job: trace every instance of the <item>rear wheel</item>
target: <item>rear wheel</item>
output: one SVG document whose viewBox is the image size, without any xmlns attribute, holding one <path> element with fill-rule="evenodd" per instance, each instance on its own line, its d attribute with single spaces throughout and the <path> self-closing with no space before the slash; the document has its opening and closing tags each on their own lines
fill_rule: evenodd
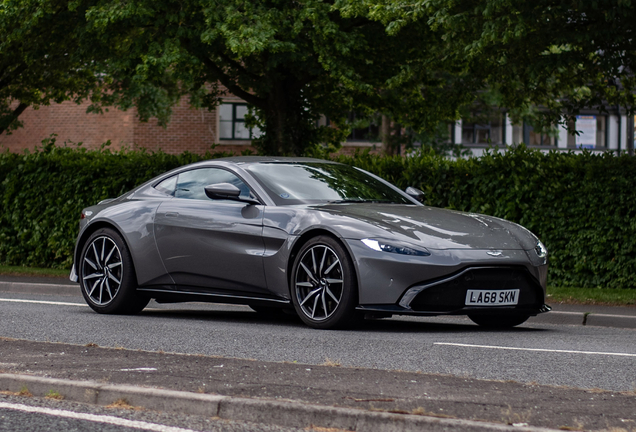
<svg viewBox="0 0 636 432">
<path fill-rule="evenodd" d="M 101 228 L 91 235 L 83 247 L 79 264 L 79 279 L 83 295 L 88 305 L 97 312 L 108 314 L 135 314 L 141 311 L 148 303 L 150 299 L 139 294 L 136 290 L 136 280 L 133 262 L 128 249 L 121 236 L 115 231 L 109 228 Z"/>
<path fill-rule="evenodd" d="M 296 312 L 305 323 L 313 328 L 324 329 L 331 329 L 345 327 L 354 317 L 354 309 L 357 303 L 357 284 L 354 268 L 349 255 L 340 243 L 331 237 L 322 235 L 309 240 L 300 250 L 296 257 L 291 278 L 291 296 Z"/>
<path fill-rule="evenodd" d="M 488 328 L 510 328 L 521 324 L 525 322 L 530 317 L 527 315 L 467 315 L 472 321 L 480 326 Z"/>
</svg>

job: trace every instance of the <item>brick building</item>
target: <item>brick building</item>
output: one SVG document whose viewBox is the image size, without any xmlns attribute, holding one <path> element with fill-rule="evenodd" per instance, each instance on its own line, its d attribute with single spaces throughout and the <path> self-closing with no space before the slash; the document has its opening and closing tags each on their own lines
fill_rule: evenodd
<svg viewBox="0 0 636 432">
<path fill-rule="evenodd" d="M 167 128 L 160 126 L 155 118 L 145 123 L 139 121 L 134 108 L 124 112 L 113 107 L 102 114 L 86 113 L 88 102 L 79 105 L 69 101 L 42 107 L 37 110 L 29 108 L 19 117 L 24 126 L 8 134 L 4 133 L 0 135 L 0 151 L 20 152 L 26 149 L 32 150 L 52 134 L 57 134 L 57 144 L 82 142 L 84 148 L 93 149 L 99 148 L 106 141 L 111 140 L 111 149 L 118 150 L 122 148 L 145 148 L 152 151 L 162 150 L 167 153 L 176 154 L 186 151 L 201 154 L 215 147 L 213 151 L 227 151 L 238 155 L 248 149 L 252 150 L 251 139 L 259 135 L 260 131 L 247 129 L 244 124 L 244 117 L 247 112 L 247 105 L 241 99 L 231 96 L 223 99 L 223 103 L 211 112 L 206 109 L 193 109 L 185 96 L 175 108 Z M 365 135 L 362 139 L 356 138 L 346 142 L 345 152 L 352 152 L 357 148 L 373 147 L 381 144 L 364 139 Z"/>
<path fill-rule="evenodd" d="M 112 149 L 139 147 L 155 151 L 160 149 L 168 153 L 180 153 L 186 150 L 197 153 L 203 153 L 217 144 L 216 150 L 232 151 L 237 153 L 251 147 L 250 139 L 224 139 L 219 137 L 219 109 L 213 111 L 193 109 L 188 105 L 187 98 L 183 98 L 179 105 L 174 108 L 170 123 L 166 128 L 159 126 L 155 118 L 144 124 L 138 120 L 135 108 L 125 111 L 112 108 L 102 114 L 86 113 L 89 102 L 79 105 L 69 101 L 42 107 L 37 110 L 29 107 L 20 117 L 24 127 L 7 134 L 0 135 L 0 150 L 8 149 L 13 152 L 34 148 L 52 134 L 56 134 L 58 145 L 65 142 L 82 143 L 87 149 L 96 149 L 109 139 Z M 234 98 L 228 98 L 227 103 L 240 102 Z"/>
<path fill-rule="evenodd" d="M 240 99 L 229 95 L 214 111 L 190 108 L 186 97 L 174 109 L 170 122 L 166 128 L 159 126 L 155 118 L 144 124 L 138 120 L 135 108 L 125 111 L 112 108 L 103 114 L 86 114 L 87 103 L 79 105 L 69 102 L 42 107 L 37 110 L 29 107 L 20 118 L 25 126 L 8 135 L 0 134 L 0 151 L 22 152 L 25 148 L 31 150 L 52 134 L 56 134 L 58 145 L 68 142 L 77 143 L 82 142 L 84 147 L 90 149 L 99 148 L 107 139 L 111 141 L 111 149 L 130 148 L 145 148 L 152 151 L 161 150 L 168 153 L 177 154 L 186 151 L 202 154 L 209 150 L 230 152 L 237 154 L 252 148 L 251 141 L 261 131 L 246 129 L 244 121 L 248 106 Z M 594 151 L 611 151 L 633 149 L 634 119 L 624 111 L 608 112 L 589 111 L 578 117 L 574 127 L 584 133 L 576 137 L 568 133 L 564 127 L 558 126 L 557 133 L 550 136 L 536 133 L 530 124 L 513 124 L 505 112 L 494 115 L 486 121 L 478 124 L 460 120 L 449 128 L 449 142 L 461 144 L 475 156 L 480 156 L 485 148 L 493 146 L 504 148 L 508 145 L 524 142 L 530 146 L 544 150 L 569 150 L 584 147 Z M 382 122 L 378 119 L 361 129 L 353 129 L 341 151 L 345 153 L 352 153 L 357 149 L 378 149 L 382 147 L 379 137 L 385 117 L 381 116 Z"/>
</svg>

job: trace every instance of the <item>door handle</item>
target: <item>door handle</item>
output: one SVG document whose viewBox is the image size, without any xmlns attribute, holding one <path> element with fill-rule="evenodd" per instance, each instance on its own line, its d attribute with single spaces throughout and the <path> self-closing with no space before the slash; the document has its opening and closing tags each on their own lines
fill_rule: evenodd
<svg viewBox="0 0 636 432">
<path fill-rule="evenodd" d="M 179 216 L 179 213 L 177 212 L 168 212 L 164 215 L 167 217 L 169 217 L 174 218 Z"/>
</svg>

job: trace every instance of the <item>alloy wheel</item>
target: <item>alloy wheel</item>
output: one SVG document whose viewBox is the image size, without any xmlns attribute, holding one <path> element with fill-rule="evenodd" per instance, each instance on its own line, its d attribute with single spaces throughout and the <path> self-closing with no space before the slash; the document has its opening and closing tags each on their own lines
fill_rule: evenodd
<svg viewBox="0 0 636 432">
<path fill-rule="evenodd" d="M 344 277 L 343 268 L 337 253 L 331 248 L 325 245 L 317 244 L 308 249 L 297 263 L 295 283 L 295 292 L 298 303 L 302 312 L 309 318 L 316 321 L 324 321 L 335 313 L 342 300 L 344 288 Z"/>
<path fill-rule="evenodd" d="M 93 239 L 86 249 L 82 259 L 82 273 L 81 275 L 85 292 L 87 296 L 95 305 L 104 306 L 112 302 L 121 288 L 124 269 L 121 253 L 115 241 L 109 237 L 105 236 L 100 236 Z"/>
</svg>

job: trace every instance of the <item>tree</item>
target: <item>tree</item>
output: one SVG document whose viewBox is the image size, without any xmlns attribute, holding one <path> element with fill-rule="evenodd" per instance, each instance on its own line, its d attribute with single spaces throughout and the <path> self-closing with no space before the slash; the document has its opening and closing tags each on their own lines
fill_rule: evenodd
<svg viewBox="0 0 636 432">
<path fill-rule="evenodd" d="M 317 142 L 341 143 L 347 131 L 346 116 L 352 110 L 369 115 L 380 112 L 417 132 L 436 131 L 440 122 L 458 119 L 462 110 L 477 101 L 511 109 L 514 118 L 524 116 L 539 105 L 545 125 L 568 121 L 562 113 L 573 116 L 583 107 L 595 107 L 605 111 L 620 105 L 633 112 L 636 81 L 633 74 L 635 51 L 632 25 L 636 12 L 629 0 L 586 0 L 518 2 L 511 0 L 305 0 L 100 0 L 3 0 L 0 10 L 0 31 L 7 37 L 0 42 L 0 131 L 18 125 L 17 116 L 27 106 L 69 99 L 80 100 L 90 96 L 95 112 L 112 105 L 125 109 L 135 106 L 142 121 L 157 116 L 162 124 L 169 120 L 170 108 L 186 93 L 194 106 L 213 109 L 228 91 L 245 100 L 253 108 L 250 121 L 266 133 L 255 142 L 264 154 L 301 154 Z M 319 116 L 326 115 L 336 127 L 317 127 Z"/>
<path fill-rule="evenodd" d="M 513 114 L 520 116 L 528 113 L 529 107 L 539 106 L 544 125 L 566 122 L 583 108 L 596 108 L 605 111 L 621 106 L 634 113 L 636 98 L 636 79 L 634 72 L 636 57 L 636 41 L 633 23 L 636 19 L 636 8 L 630 0 L 536 0 L 531 2 L 508 0 L 440 0 L 398 1 L 370 0 L 364 3 L 373 18 L 382 22 L 390 28 L 398 28 L 414 21 L 427 22 L 434 31 L 439 32 L 448 61 L 463 65 L 472 77 L 483 80 L 492 100 L 501 106 L 513 109 Z"/>
<path fill-rule="evenodd" d="M 21 126 L 19 116 L 30 106 L 37 107 L 70 100 L 79 103 L 85 100 L 93 101 L 88 111 L 100 112 L 110 105 L 126 109 L 136 105 L 140 119 L 145 120 L 154 116 L 164 125 L 169 119 L 170 107 L 176 103 L 184 92 L 176 83 L 165 80 L 158 82 L 139 80 L 126 69 L 127 61 L 118 57 L 127 44 L 120 42 L 116 46 L 104 37 L 95 38 L 94 25 L 87 21 L 88 9 L 96 7 L 97 1 L 73 2 L 66 0 L 2 0 L 0 4 L 0 114 L 0 133 L 9 132 Z"/>
<path fill-rule="evenodd" d="M 259 125 L 264 135 L 254 142 L 263 154 L 302 154 L 309 146 L 322 142 L 341 143 L 347 134 L 346 117 L 351 110 L 388 113 L 401 123 L 433 128 L 441 120 L 456 119 L 458 106 L 470 99 L 475 80 L 463 74 L 461 69 L 447 63 L 438 50 L 439 37 L 426 23 L 414 21 L 402 26 L 398 32 L 388 33 L 383 24 L 343 3 L 317 0 L 296 1 L 280 0 L 105 0 L 93 5 L 79 0 L 77 6 L 86 7 L 89 37 L 86 42 L 102 53 L 110 50 L 108 65 L 113 84 L 95 105 L 141 106 L 141 116 L 147 115 L 139 88 L 165 102 L 176 101 L 179 95 L 189 94 L 193 105 L 212 109 L 227 91 L 245 100 L 252 108 L 251 122 Z M 316 126 L 320 115 L 326 115 L 337 128 Z M 152 100 L 145 103 L 146 108 L 153 107 Z"/>
<path fill-rule="evenodd" d="M 12 130 L 20 126 L 19 117 L 28 106 L 48 105 L 51 101 L 60 102 L 70 99 L 80 101 L 100 87 L 95 63 L 89 61 L 92 55 L 88 56 L 79 43 L 78 24 L 84 21 L 82 10 L 68 11 L 67 1 L 57 0 L 46 1 L 34 0 L 3 0 L 0 4 L 0 95 L 0 133 Z"/>
</svg>

